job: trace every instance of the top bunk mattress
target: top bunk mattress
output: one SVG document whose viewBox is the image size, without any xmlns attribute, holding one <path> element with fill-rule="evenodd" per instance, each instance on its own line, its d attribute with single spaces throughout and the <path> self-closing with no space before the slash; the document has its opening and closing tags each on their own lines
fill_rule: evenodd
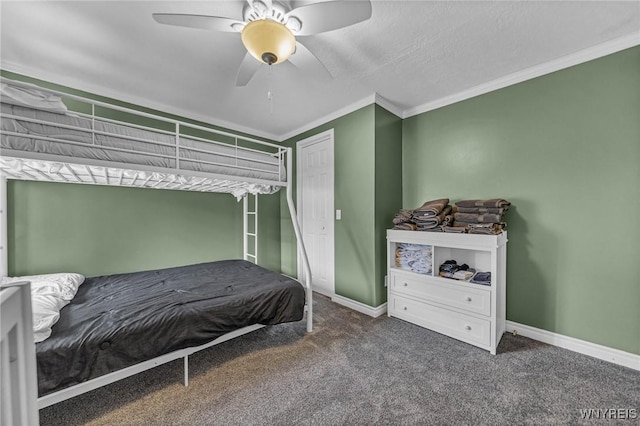
<svg viewBox="0 0 640 426">
<path fill-rule="evenodd" d="M 45 154 L 57 157 L 62 161 L 69 158 L 77 159 L 81 164 L 83 159 L 97 160 L 110 163 L 145 166 L 173 170 L 202 172 L 226 176 L 280 182 L 286 181 L 286 172 L 282 159 L 276 155 L 255 149 L 249 149 L 222 142 L 212 142 L 181 135 L 177 138 L 174 133 L 159 131 L 116 123 L 96 117 L 92 118 L 68 113 L 58 113 L 1 102 L 1 132 L 0 145 L 2 149 L 16 152 Z"/>
<path fill-rule="evenodd" d="M 44 395 L 183 348 L 200 346 L 236 329 L 255 324 L 268 325 L 301 320 L 304 312 L 305 290 L 299 282 L 244 260 L 226 260 L 172 268 L 89 278 L 81 285 L 72 301 L 60 311 L 60 320 L 53 326 L 51 337 L 36 345 L 39 397 Z"/>
</svg>

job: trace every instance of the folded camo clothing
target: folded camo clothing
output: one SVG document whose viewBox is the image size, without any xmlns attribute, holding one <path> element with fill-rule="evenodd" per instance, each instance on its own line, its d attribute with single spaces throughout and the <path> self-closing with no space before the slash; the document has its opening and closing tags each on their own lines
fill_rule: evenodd
<svg viewBox="0 0 640 426">
<path fill-rule="evenodd" d="M 395 216 L 393 220 L 393 224 L 397 224 L 405 222 L 410 222 L 413 214 L 413 210 L 405 209 L 401 209 Z"/>
<path fill-rule="evenodd" d="M 417 227 L 414 223 L 410 222 L 402 222 L 404 223 L 400 223 L 393 225 L 395 226 L 391 229 L 398 230 L 403 230 L 416 231 Z"/>
<path fill-rule="evenodd" d="M 471 224 L 470 222 L 467 226 L 468 233 L 475 234 L 496 235 L 501 234 L 505 227 L 506 227 L 506 223 L 492 224 L 494 223 L 486 224 L 488 223 L 478 224 Z"/>
<path fill-rule="evenodd" d="M 497 208 L 501 208 L 508 209 L 511 203 L 506 200 L 502 199 L 490 199 L 486 200 L 464 200 L 456 202 L 455 205 L 459 207 L 482 207 L 489 208 L 487 207 Z"/>
<path fill-rule="evenodd" d="M 465 226 L 456 226 L 455 222 L 454 221 L 453 226 L 443 226 L 443 231 L 449 233 L 467 233 L 467 227 Z"/>
<path fill-rule="evenodd" d="M 414 219 L 417 226 L 418 230 L 429 230 L 435 228 L 442 223 L 451 211 L 451 206 L 447 205 L 441 212 L 441 213 L 435 216 L 423 217 L 424 218 Z"/>
<path fill-rule="evenodd" d="M 502 223 L 502 215 L 496 214 L 483 214 L 463 213 L 457 212 L 459 213 L 454 213 L 454 220 L 458 222 L 473 223 Z"/>
<path fill-rule="evenodd" d="M 466 213 L 483 214 L 494 214 L 503 215 L 509 208 L 487 207 L 467 207 L 455 205 L 454 204 L 453 209 L 454 212 Z"/>
<path fill-rule="evenodd" d="M 442 212 L 445 207 L 449 204 L 449 198 L 434 200 L 425 202 L 422 206 L 415 209 L 413 215 L 414 221 L 420 218 L 424 218 L 432 216 L 436 216 Z"/>
</svg>

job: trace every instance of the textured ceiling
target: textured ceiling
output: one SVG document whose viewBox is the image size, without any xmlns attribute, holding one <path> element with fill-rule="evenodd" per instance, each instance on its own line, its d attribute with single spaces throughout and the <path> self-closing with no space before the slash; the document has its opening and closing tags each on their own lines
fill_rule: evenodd
<svg viewBox="0 0 640 426">
<path fill-rule="evenodd" d="M 503 77 L 621 38 L 640 39 L 640 1 L 373 1 L 373 14 L 371 20 L 331 32 L 299 38 L 325 65 L 334 78 L 329 81 L 314 80 L 288 63 L 262 68 L 246 87 L 235 87 L 236 72 L 245 52 L 238 34 L 159 25 L 151 17 L 152 12 L 205 14 L 241 19 L 242 2 L 238 1 L 92 1 L 0 2 L 0 66 L 4 69 L 239 130 L 278 139 L 375 94 L 385 99 L 400 115 Z M 269 105 L 266 94 L 269 87 L 274 92 L 273 105 Z"/>
</svg>

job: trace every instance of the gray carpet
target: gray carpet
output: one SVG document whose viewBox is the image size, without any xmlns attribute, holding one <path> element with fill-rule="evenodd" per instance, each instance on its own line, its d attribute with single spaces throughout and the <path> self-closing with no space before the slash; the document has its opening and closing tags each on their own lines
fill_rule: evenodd
<svg viewBox="0 0 640 426">
<path fill-rule="evenodd" d="M 640 414 L 640 372 L 506 333 L 496 355 L 397 319 L 382 317 L 375 319 L 335 304 L 321 296 L 315 296 L 315 330 L 307 335 L 304 322 L 269 327 L 193 355 L 190 359 L 190 386 L 185 388 L 181 383 L 183 373 L 181 359 L 39 411 L 42 425 L 224 425 L 461 424 L 569 424 L 594 423 L 581 419 L 580 409 L 634 409 Z M 623 420 L 622 424 L 636 424 L 637 420 Z"/>
</svg>

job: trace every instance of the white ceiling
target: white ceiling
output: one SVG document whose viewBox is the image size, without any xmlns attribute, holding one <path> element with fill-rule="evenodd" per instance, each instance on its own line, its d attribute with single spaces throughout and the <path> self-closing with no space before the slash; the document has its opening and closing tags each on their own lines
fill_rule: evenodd
<svg viewBox="0 0 640 426">
<path fill-rule="evenodd" d="M 623 1 L 374 1 L 371 20 L 331 32 L 299 38 L 325 65 L 334 77 L 331 81 L 314 81 L 287 62 L 273 67 L 270 75 L 266 64 L 246 87 L 235 87 L 236 72 L 245 52 L 238 34 L 159 25 L 150 16 L 154 12 L 204 14 L 230 17 L 241 20 L 242 1 L 43 1 L 1 2 L 0 65 L 3 69 L 200 120 L 280 140 L 377 95 L 382 98 L 383 104 L 401 116 L 407 116 L 446 102 L 497 80 L 509 81 L 509 77 L 560 59 L 601 45 L 624 46 L 640 45 L 640 0 Z M 268 86 L 274 94 L 272 112 L 267 100 Z"/>
</svg>

